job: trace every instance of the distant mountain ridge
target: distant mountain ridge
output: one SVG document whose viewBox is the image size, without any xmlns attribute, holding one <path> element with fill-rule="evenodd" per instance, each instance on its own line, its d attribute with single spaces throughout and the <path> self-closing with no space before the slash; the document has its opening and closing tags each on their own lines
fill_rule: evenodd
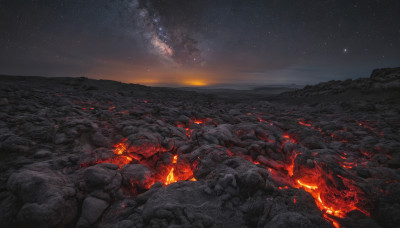
<svg viewBox="0 0 400 228">
<path fill-rule="evenodd" d="M 377 69 L 373 70 L 369 78 L 360 78 L 354 80 L 350 79 L 342 81 L 337 81 L 335 80 L 321 83 L 312 86 L 308 85 L 302 89 L 294 91 L 286 92 L 281 95 L 287 96 L 306 97 L 311 96 L 328 95 L 339 94 L 352 91 L 364 92 L 370 92 L 386 90 L 395 90 L 400 88 L 400 67 L 396 68 L 387 68 Z"/>
</svg>

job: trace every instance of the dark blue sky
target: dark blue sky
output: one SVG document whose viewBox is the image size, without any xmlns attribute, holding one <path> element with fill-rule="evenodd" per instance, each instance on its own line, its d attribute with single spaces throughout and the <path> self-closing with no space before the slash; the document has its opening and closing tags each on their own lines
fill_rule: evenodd
<svg viewBox="0 0 400 228">
<path fill-rule="evenodd" d="M 400 1 L 357 0 L 220 0 L 34 0 L 0 0 L 0 74 L 58 76 L 85 76 L 154 85 L 170 85 L 174 86 L 191 85 L 233 84 L 280 84 L 287 83 L 310 84 L 325 81 L 369 76 L 372 69 L 376 68 L 400 66 Z"/>
</svg>

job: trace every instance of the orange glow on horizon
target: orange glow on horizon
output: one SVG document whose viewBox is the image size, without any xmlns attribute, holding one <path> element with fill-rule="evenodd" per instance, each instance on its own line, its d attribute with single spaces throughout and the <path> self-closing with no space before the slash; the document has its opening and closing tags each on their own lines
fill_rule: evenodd
<svg viewBox="0 0 400 228">
<path fill-rule="evenodd" d="M 145 85 L 149 86 L 156 85 L 161 83 L 163 82 L 157 79 L 151 79 L 153 78 L 148 79 L 140 79 L 142 78 L 134 80 L 133 79 L 132 83 L 137 84 Z"/>
<path fill-rule="evenodd" d="M 195 79 L 191 80 L 187 80 L 183 82 L 184 85 L 193 86 L 198 86 L 200 87 L 209 85 L 209 83 L 208 83 L 204 80 L 198 79 Z"/>
<path fill-rule="evenodd" d="M 206 71 L 197 69 L 186 69 L 182 68 L 178 69 L 156 68 L 140 69 L 133 75 L 118 75 L 122 78 L 125 77 L 129 78 L 129 83 L 140 84 L 150 86 L 173 86 L 171 87 L 181 86 L 200 87 L 213 85 L 222 83 L 226 83 L 225 73 L 215 72 Z"/>
<path fill-rule="evenodd" d="M 200 87 L 212 85 L 217 83 L 209 79 L 208 80 L 208 76 L 204 76 L 204 77 L 205 78 L 201 77 L 195 79 L 189 78 L 184 78 L 166 79 L 146 78 L 140 78 L 128 81 L 131 83 L 144 85 L 149 86 L 169 86 L 167 85 L 183 86 Z"/>
<path fill-rule="evenodd" d="M 229 64 L 227 67 L 219 65 L 217 66 L 200 67 L 180 66 L 168 64 L 167 65 L 163 59 L 143 59 L 133 64 L 132 61 L 122 61 L 115 59 L 100 59 L 97 65 L 86 74 L 87 77 L 95 79 L 121 81 L 119 82 L 128 83 L 139 84 L 148 86 L 175 87 L 189 86 L 198 87 L 225 84 L 235 84 L 239 85 L 243 83 L 255 83 L 264 82 L 264 78 L 258 78 L 252 75 L 245 73 L 238 73 L 236 69 L 231 69 Z M 167 57 L 174 53 L 156 39 L 154 44 L 159 52 L 163 52 Z"/>
</svg>

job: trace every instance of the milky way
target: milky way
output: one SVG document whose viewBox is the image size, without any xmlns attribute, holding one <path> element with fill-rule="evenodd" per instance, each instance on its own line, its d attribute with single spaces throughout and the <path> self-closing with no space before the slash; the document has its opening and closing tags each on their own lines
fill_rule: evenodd
<svg viewBox="0 0 400 228">
<path fill-rule="evenodd" d="M 167 15 L 163 15 L 158 9 L 161 3 L 157 5 L 157 1 L 139 0 L 132 6 L 138 9 L 136 17 L 140 26 L 143 28 L 144 32 L 143 34 L 155 52 L 169 62 L 173 63 L 177 66 L 195 66 L 205 64 L 201 56 L 201 52 L 197 46 L 197 42 L 189 33 L 186 28 L 182 23 L 176 22 L 173 24 L 168 24 L 165 22 Z"/>
</svg>

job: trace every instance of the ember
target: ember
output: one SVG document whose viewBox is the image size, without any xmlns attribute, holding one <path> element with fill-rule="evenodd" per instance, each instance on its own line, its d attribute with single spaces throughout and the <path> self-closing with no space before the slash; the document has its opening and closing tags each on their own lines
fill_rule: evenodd
<svg viewBox="0 0 400 228">
<path fill-rule="evenodd" d="M 298 123 L 302 125 L 307 127 L 311 127 L 311 123 L 306 122 L 305 120 L 299 119 L 298 118 Z"/>
<path fill-rule="evenodd" d="M 115 145 L 114 148 L 115 148 L 114 150 L 114 154 L 121 155 L 126 151 L 127 147 L 125 143 L 126 141 L 126 139 L 124 139 L 124 141 Z"/>
<path fill-rule="evenodd" d="M 194 118 L 193 123 L 198 124 L 205 124 L 207 120 L 208 119 L 195 119 Z"/>
</svg>

